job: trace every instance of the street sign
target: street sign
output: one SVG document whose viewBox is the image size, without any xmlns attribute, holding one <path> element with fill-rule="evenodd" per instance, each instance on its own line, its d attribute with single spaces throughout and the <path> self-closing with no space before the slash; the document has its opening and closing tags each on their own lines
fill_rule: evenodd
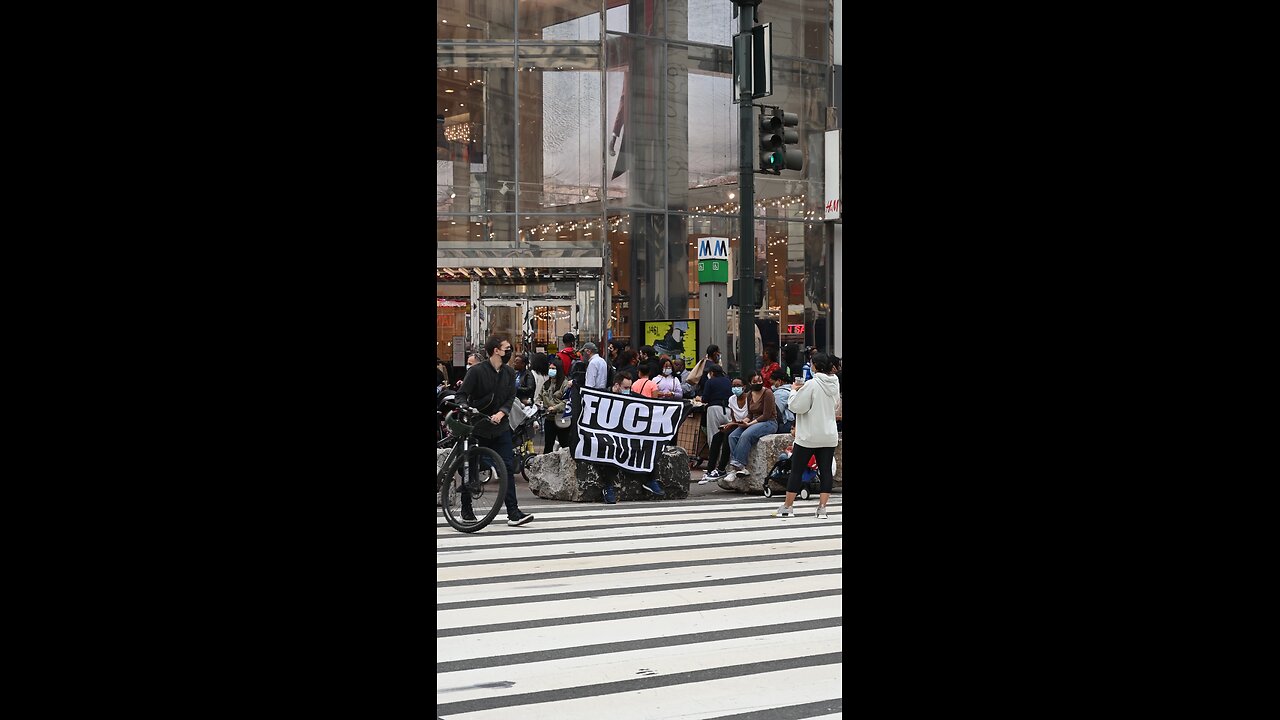
<svg viewBox="0 0 1280 720">
<path fill-rule="evenodd" d="M 728 269 L 729 241 L 727 237 L 705 237 L 698 240 L 698 282 L 703 283 L 727 283 L 729 275 Z"/>
<path fill-rule="evenodd" d="M 753 27 L 749 33 L 739 33 L 733 37 L 733 104 L 739 103 L 743 85 L 750 86 L 753 100 L 772 95 L 772 35 L 771 22 Z"/>
</svg>

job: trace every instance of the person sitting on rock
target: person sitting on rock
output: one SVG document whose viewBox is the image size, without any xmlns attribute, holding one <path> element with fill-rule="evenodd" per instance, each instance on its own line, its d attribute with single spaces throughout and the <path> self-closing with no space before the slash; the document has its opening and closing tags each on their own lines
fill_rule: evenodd
<svg viewBox="0 0 1280 720">
<path fill-rule="evenodd" d="M 764 387 L 761 373 L 754 373 L 751 377 L 750 392 L 747 399 L 749 418 L 742 426 L 734 430 L 729 436 L 729 445 L 732 458 L 729 464 L 729 472 L 746 475 L 750 473 L 746 468 L 750 451 L 763 436 L 776 433 L 777 427 L 777 408 L 771 389 Z"/>
<path fill-rule="evenodd" d="M 537 402 L 546 409 L 546 421 L 544 429 L 545 439 L 545 446 L 544 453 L 549 453 L 553 451 L 555 443 L 559 439 L 561 447 L 570 447 L 570 428 L 558 428 L 553 420 L 562 414 L 566 404 L 563 398 L 565 391 L 570 385 L 572 381 L 565 378 L 558 367 L 558 363 L 550 363 L 547 369 L 548 376 L 542 387 Z"/>
<path fill-rule="evenodd" d="M 749 417 L 749 409 L 743 381 L 739 378 L 734 378 L 731 382 L 731 390 L 733 397 L 728 402 L 729 419 L 719 425 L 710 445 L 708 464 L 709 469 L 698 483 L 703 484 L 725 477 L 725 467 L 730 458 L 728 438 L 731 433 L 742 427 Z"/>
</svg>

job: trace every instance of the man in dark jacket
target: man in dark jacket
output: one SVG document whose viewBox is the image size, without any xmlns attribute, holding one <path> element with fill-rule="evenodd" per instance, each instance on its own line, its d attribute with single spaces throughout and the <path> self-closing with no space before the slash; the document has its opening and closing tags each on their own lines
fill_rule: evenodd
<svg viewBox="0 0 1280 720">
<path fill-rule="evenodd" d="M 482 419 L 476 425 L 474 436 L 480 446 L 493 449 L 501 456 L 507 468 L 508 486 L 505 500 L 509 526 L 519 526 L 531 521 L 535 516 L 521 512 L 517 503 L 511 428 L 508 420 L 516 394 L 515 372 L 507 365 L 512 353 L 512 344 L 503 337 L 493 336 L 484 344 L 488 360 L 474 365 L 468 369 L 458 396 L 474 408 L 488 415 L 488 421 Z M 463 519 L 471 519 L 470 496 L 463 492 Z"/>
</svg>

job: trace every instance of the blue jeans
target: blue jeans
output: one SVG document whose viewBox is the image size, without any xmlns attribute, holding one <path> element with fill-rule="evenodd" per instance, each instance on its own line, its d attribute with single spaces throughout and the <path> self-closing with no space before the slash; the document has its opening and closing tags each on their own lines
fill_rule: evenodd
<svg viewBox="0 0 1280 720">
<path fill-rule="evenodd" d="M 746 428 L 737 428 L 729 436 L 730 454 L 733 462 L 745 467 L 751 450 L 762 436 L 775 433 L 777 426 L 776 421 L 770 420 L 762 422 L 758 422 Z"/>
<path fill-rule="evenodd" d="M 507 429 L 494 438 L 481 437 L 477 436 L 474 438 L 479 446 L 490 448 L 496 451 L 506 464 L 508 482 L 505 500 L 505 505 L 509 519 L 514 519 L 522 515 L 517 505 L 516 488 L 516 477 L 514 471 L 514 457 L 512 439 L 512 433 L 507 424 Z"/>
</svg>

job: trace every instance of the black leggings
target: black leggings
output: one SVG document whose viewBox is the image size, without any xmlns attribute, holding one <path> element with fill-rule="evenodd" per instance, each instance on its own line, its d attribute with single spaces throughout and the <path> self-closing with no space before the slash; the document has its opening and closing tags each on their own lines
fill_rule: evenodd
<svg viewBox="0 0 1280 720">
<path fill-rule="evenodd" d="M 567 448 L 572 449 L 576 436 L 573 427 L 565 428 L 556 427 L 553 419 L 549 418 L 544 431 L 545 437 L 545 445 L 544 454 L 552 452 L 556 440 L 559 439 L 562 448 Z"/>
<path fill-rule="evenodd" d="M 816 456 L 820 482 L 820 493 L 831 493 L 833 484 L 832 465 L 835 447 L 807 448 L 794 443 L 791 459 L 791 469 L 787 487 L 787 493 L 798 493 L 802 486 L 802 476 L 806 469 L 811 456 Z"/>
<path fill-rule="evenodd" d="M 723 471 L 727 465 L 730 458 L 730 449 L 727 439 L 730 432 L 723 430 L 716 433 L 711 441 L 708 462 L 708 470 L 713 469 Z"/>
</svg>

